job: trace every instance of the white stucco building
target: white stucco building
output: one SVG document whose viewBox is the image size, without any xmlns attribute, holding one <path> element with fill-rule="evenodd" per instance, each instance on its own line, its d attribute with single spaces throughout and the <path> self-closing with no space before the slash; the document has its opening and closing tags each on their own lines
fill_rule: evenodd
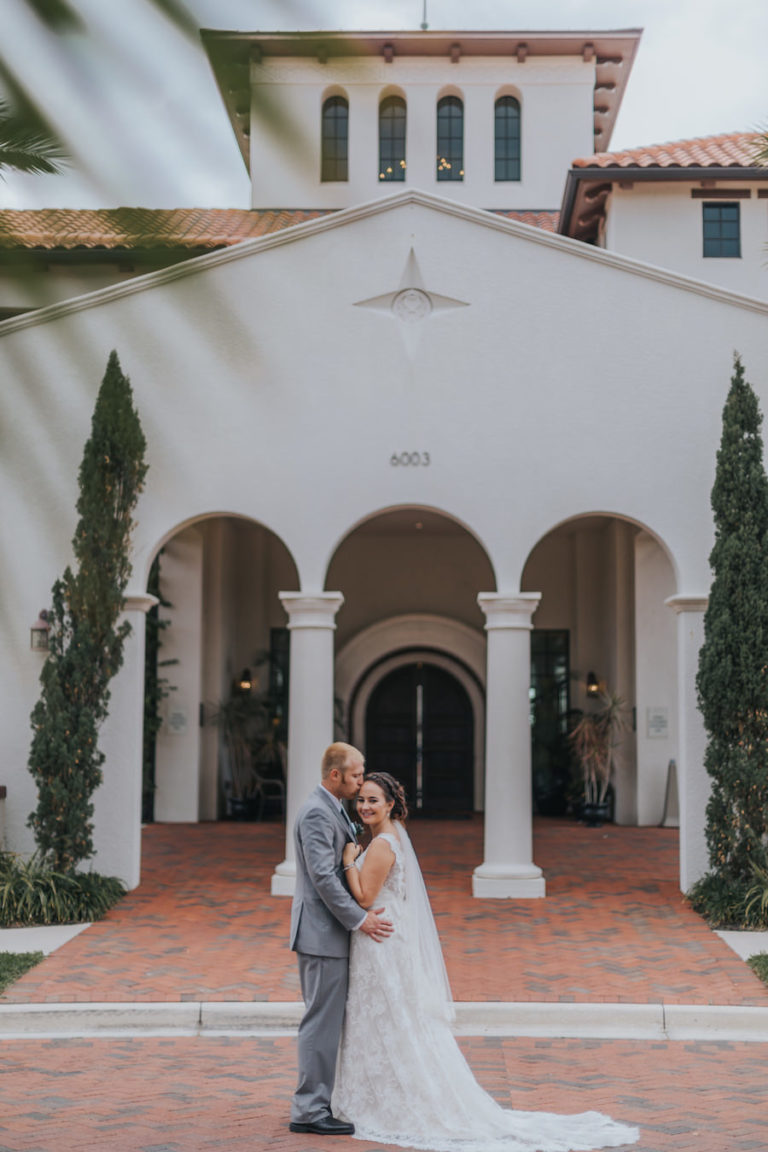
<svg viewBox="0 0 768 1152">
<path fill-rule="evenodd" d="M 253 184 L 252 210 L 0 212 L 2 416 L 2 645 L 7 840 L 15 850 L 32 847 L 24 824 L 35 798 L 26 763 L 41 654 L 30 651 L 29 629 L 70 555 L 79 460 L 109 352 L 114 347 L 131 382 L 148 443 L 149 479 L 138 510 L 132 587 L 125 610 L 135 625 L 103 735 L 106 780 L 96 796 L 96 867 L 137 883 L 140 869 L 144 624 L 150 568 L 161 550 L 162 593 L 169 602 L 163 657 L 177 658 L 156 757 L 155 819 L 214 820 L 224 812 L 227 770 L 217 730 L 203 722 L 244 668 L 286 675 L 288 821 L 317 779 L 319 756 L 334 734 L 334 715 L 371 763 L 403 777 L 413 802 L 426 814 L 485 813 L 485 852 L 472 877 L 479 896 L 542 896 L 546 885 L 532 852 L 531 812 L 564 810 L 563 736 L 592 676 L 628 700 L 634 723 L 621 746 L 615 788 L 615 819 L 651 825 L 662 821 L 671 760 L 677 764 L 683 889 L 706 870 L 704 740 L 694 683 L 708 585 L 712 527 L 709 497 L 734 349 L 766 408 L 768 392 L 768 171 L 754 164 L 750 133 L 610 154 L 610 136 L 640 35 L 625 31 L 577 33 L 203 34 Z M 289 835 L 284 861 L 275 860 L 274 891 L 290 892 L 294 865 Z"/>
</svg>

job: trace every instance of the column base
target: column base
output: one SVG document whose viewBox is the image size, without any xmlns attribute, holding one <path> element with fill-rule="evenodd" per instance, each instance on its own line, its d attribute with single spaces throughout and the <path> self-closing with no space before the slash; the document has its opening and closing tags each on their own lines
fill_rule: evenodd
<svg viewBox="0 0 768 1152">
<path fill-rule="evenodd" d="M 274 896 L 293 896 L 295 890 L 296 878 L 296 862 L 287 860 L 277 865 L 274 873 L 271 879 L 271 894 Z"/>
<path fill-rule="evenodd" d="M 472 881 L 472 893 L 475 898 L 503 899 L 508 898 L 523 899 L 545 898 L 546 888 L 545 879 L 540 869 L 533 864 L 529 865 L 502 864 L 498 865 L 482 864 L 474 871 Z"/>
</svg>

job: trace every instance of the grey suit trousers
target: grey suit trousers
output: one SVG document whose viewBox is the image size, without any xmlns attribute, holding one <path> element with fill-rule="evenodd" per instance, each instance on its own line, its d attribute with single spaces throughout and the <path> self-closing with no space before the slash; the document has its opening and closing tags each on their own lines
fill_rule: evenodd
<svg viewBox="0 0 768 1152">
<path fill-rule="evenodd" d="M 298 1058 L 299 1080 L 291 1107 L 291 1121 L 314 1122 L 330 1115 L 330 1101 L 335 1079 L 336 1061 L 345 1009 L 348 979 L 348 957 L 313 956 L 298 951 L 297 955 L 302 993 L 306 1010 L 298 1030 Z"/>
</svg>

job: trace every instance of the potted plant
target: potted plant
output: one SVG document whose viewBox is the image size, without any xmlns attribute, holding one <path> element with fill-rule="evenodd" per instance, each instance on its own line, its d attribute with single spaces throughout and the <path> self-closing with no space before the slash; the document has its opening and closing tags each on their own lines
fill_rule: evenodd
<svg viewBox="0 0 768 1152">
<path fill-rule="evenodd" d="M 626 726 L 626 706 L 624 700 L 615 693 L 603 692 L 598 698 L 597 707 L 591 711 L 583 714 L 570 733 L 570 740 L 581 771 L 583 794 L 582 816 L 589 826 L 599 826 L 610 817 L 610 805 L 608 794 L 613 775 L 614 763 L 614 751 Z"/>
<path fill-rule="evenodd" d="M 269 710 L 265 696 L 235 688 L 229 698 L 218 703 L 210 718 L 222 731 L 228 756 L 229 771 L 226 783 L 228 815 L 235 819 L 248 819 L 259 789 L 254 753 L 263 744 L 269 728 Z"/>
</svg>

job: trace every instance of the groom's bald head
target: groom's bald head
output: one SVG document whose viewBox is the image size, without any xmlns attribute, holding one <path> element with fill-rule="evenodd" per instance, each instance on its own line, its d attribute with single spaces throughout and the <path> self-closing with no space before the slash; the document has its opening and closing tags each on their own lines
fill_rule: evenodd
<svg viewBox="0 0 768 1152">
<path fill-rule="evenodd" d="M 343 778 L 351 768 L 364 765 L 364 759 L 360 751 L 353 746 L 343 742 L 334 742 L 325 751 L 322 760 L 321 774 L 323 781 L 328 780 L 332 772 L 336 771 Z"/>
</svg>

